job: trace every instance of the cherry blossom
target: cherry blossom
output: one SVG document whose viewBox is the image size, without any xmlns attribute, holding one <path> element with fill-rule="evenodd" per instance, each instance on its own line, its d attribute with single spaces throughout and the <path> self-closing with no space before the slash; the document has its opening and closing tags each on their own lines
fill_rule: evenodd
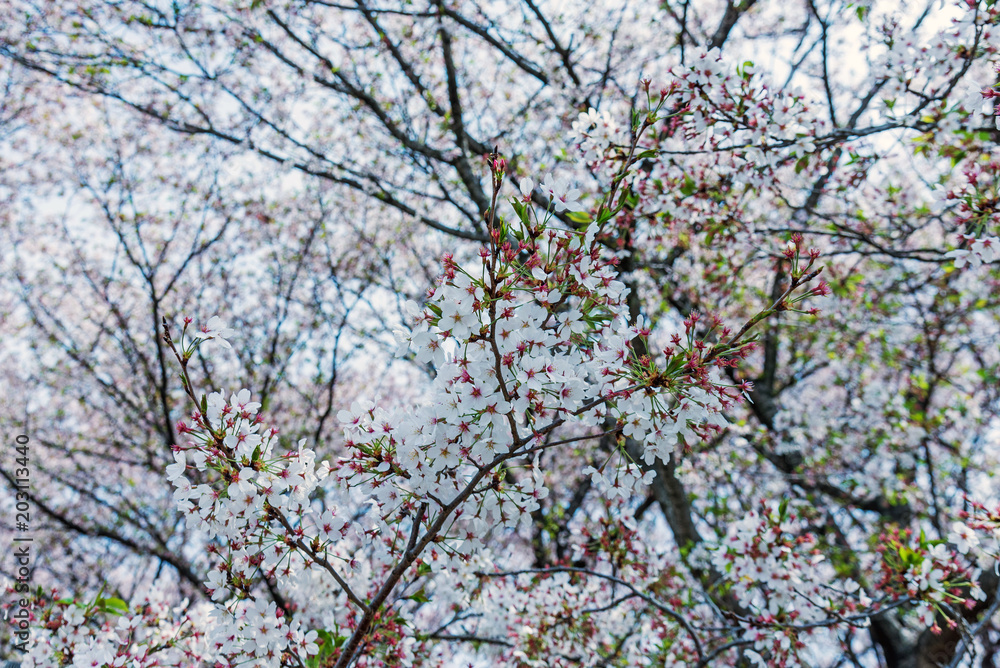
<svg viewBox="0 0 1000 668">
<path fill-rule="evenodd" d="M 547 193 L 551 200 L 556 212 L 569 211 L 577 211 L 580 206 L 579 199 L 582 193 L 579 189 L 572 187 L 570 179 L 565 174 L 555 178 L 550 174 L 541 184 L 542 191 Z"/>
<path fill-rule="evenodd" d="M 217 316 L 212 316 L 200 331 L 196 332 L 194 336 L 199 339 L 216 341 L 225 348 L 232 348 L 227 339 L 235 335 L 235 330 L 230 328 Z"/>
<path fill-rule="evenodd" d="M 23 222 L 11 242 L 4 336 L 25 344 L 0 360 L 21 390 L 47 377 L 42 398 L 24 414 L 56 444 L 43 499 L 75 531 L 73 547 L 90 556 L 105 538 L 132 564 L 152 564 L 172 598 L 150 595 L 147 571 L 106 579 L 116 595 L 95 591 L 118 562 L 105 556 L 45 576 L 82 583 L 76 592 L 37 594 L 28 664 L 261 665 L 819 665 L 828 656 L 962 662 L 994 635 L 995 499 L 997 164 L 984 115 L 993 111 L 996 8 L 989 3 L 933 3 L 918 17 L 891 2 L 856 5 L 709 3 L 693 14 L 662 6 L 559 8 L 533 2 L 522 12 L 452 2 L 426 12 L 416 6 L 246 3 L 226 8 L 97 3 L 82 22 L 73 2 L 17 3 L 7 10 L 0 57 L 17 105 L 43 104 L 52 137 L 19 139 L 4 165 L 43 146 L 38 165 L 76 156 L 60 178 L 0 169 L 7 194 L 64 187 L 108 215 L 104 238 L 55 233 L 62 249 Z M 100 125 L 84 117 L 105 104 L 144 120 L 108 122 L 115 147 L 162 143 L 145 199 L 133 172 L 149 158 L 121 157 L 122 170 L 90 175 Z M 76 456 L 101 433 L 100 462 L 122 459 L 91 499 Z M 184 179 L 182 172 L 229 144 L 216 179 Z M 30 197 L 4 210 L 34 224 Z M 60 279 L 50 254 L 80 263 Z M 54 86 L 74 86 L 74 99 L 53 98 Z M 194 202 L 208 211 L 200 224 L 186 211 Z M 15 323 L 25 313 L 35 324 L 26 337 Z M 109 308 L 94 308 L 82 295 L 103 295 Z"/>
</svg>

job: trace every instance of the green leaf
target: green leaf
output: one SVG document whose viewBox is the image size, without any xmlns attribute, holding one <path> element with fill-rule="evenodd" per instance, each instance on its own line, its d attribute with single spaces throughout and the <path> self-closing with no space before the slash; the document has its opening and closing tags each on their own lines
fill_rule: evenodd
<svg viewBox="0 0 1000 668">
<path fill-rule="evenodd" d="M 693 178 L 689 175 L 685 175 L 684 182 L 679 191 L 686 197 L 691 195 L 697 190 L 696 184 Z"/>
<path fill-rule="evenodd" d="M 921 561 L 917 553 L 913 550 L 904 546 L 899 548 L 899 557 L 904 565 L 915 565 Z"/>
<path fill-rule="evenodd" d="M 346 639 L 344 636 L 335 636 L 325 629 L 316 631 L 319 641 L 319 652 L 305 661 L 306 668 L 321 668 L 325 665 L 327 657 L 331 656 L 334 650 L 342 645 Z"/>
<path fill-rule="evenodd" d="M 527 211 L 527 207 L 519 201 L 515 199 L 510 201 L 518 217 L 526 227 L 530 225 Z"/>
<path fill-rule="evenodd" d="M 408 600 L 412 600 L 420 603 L 425 603 L 430 601 L 430 599 L 427 595 L 424 588 L 422 588 L 410 596 L 404 597 Z"/>
<path fill-rule="evenodd" d="M 319 652 L 305 660 L 307 668 L 321 668 L 326 661 L 327 657 L 333 654 L 333 650 L 340 646 L 344 642 L 342 638 L 339 643 L 334 635 L 325 629 L 315 632 L 319 639 Z"/>
<path fill-rule="evenodd" d="M 105 613 L 115 615 L 122 615 L 128 613 L 128 606 L 122 599 L 111 597 L 113 598 L 101 598 L 97 599 L 96 603 L 99 610 Z"/>
<path fill-rule="evenodd" d="M 586 212 L 569 212 L 565 215 L 572 221 L 579 224 L 585 224 L 591 222 L 592 218 L 590 214 Z"/>
</svg>

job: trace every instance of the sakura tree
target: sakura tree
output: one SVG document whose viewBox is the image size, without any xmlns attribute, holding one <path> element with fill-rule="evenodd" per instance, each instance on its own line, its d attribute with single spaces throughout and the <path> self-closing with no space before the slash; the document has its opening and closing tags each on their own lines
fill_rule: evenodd
<svg viewBox="0 0 1000 668">
<path fill-rule="evenodd" d="M 586 6 L 295 2 L 11 4 L 3 24 L 5 187 L 5 367 L 27 402 L 4 402 L 12 428 L 39 436 L 37 505 L 48 551 L 34 602 L 31 665 L 701 665 L 992 665 L 997 640 L 997 374 L 995 85 L 994 3 L 664 3 L 658 6 Z M 36 234 L 37 219 L 55 222 L 52 235 Z"/>
</svg>

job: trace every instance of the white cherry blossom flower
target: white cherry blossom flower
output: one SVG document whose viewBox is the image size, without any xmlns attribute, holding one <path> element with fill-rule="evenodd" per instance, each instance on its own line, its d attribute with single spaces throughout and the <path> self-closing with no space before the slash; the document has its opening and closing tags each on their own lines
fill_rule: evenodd
<svg viewBox="0 0 1000 668">
<path fill-rule="evenodd" d="M 531 178 L 525 177 L 519 181 L 519 191 L 524 202 L 530 201 L 535 185 Z"/>
<path fill-rule="evenodd" d="M 571 185 L 570 180 L 564 176 L 554 178 L 550 174 L 541 185 L 541 189 L 548 195 L 556 212 L 571 211 L 579 211 L 581 207 L 579 200 L 581 196 L 581 191 Z"/>
<path fill-rule="evenodd" d="M 183 475 L 186 469 L 186 457 L 185 452 L 178 450 L 174 455 L 175 463 L 167 466 L 166 469 L 167 480 L 173 482 Z"/>
<path fill-rule="evenodd" d="M 961 554 L 965 555 L 979 546 L 979 540 L 974 531 L 964 523 L 956 521 L 952 523 L 948 537 L 948 541 L 956 546 L 956 550 Z"/>
<path fill-rule="evenodd" d="M 235 334 L 235 330 L 229 328 L 218 315 L 210 317 L 206 325 L 198 332 L 194 334 L 196 338 L 204 340 L 213 340 L 217 342 L 225 348 L 231 348 L 231 344 L 226 340 Z"/>
</svg>

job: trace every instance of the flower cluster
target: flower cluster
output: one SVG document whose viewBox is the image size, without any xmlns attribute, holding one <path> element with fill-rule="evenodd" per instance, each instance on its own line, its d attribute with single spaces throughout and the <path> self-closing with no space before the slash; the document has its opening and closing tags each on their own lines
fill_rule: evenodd
<svg viewBox="0 0 1000 668">
<path fill-rule="evenodd" d="M 175 487 L 174 499 L 190 526 L 222 544 L 211 549 L 222 558 L 209 575 L 206 586 L 214 601 L 219 602 L 209 638 L 219 656 L 235 661 L 242 657 L 276 661 L 283 656 L 306 656 L 316 653 L 316 631 L 304 629 L 298 620 L 289 620 L 273 601 L 255 596 L 254 587 L 259 578 L 275 578 L 281 584 L 293 584 L 302 561 L 295 551 L 304 549 L 309 559 L 332 557 L 331 545 L 341 539 L 344 522 L 336 520 L 333 508 L 321 515 L 309 505 L 310 496 L 330 468 L 315 466 L 315 454 L 300 441 L 297 451 L 275 454 L 276 432 L 262 432 L 258 413 L 259 405 L 245 388 L 226 399 L 224 393 L 212 393 L 202 401 L 203 412 L 194 415 L 194 425 L 181 429 L 191 437 L 187 448 L 178 448 L 166 474 Z M 204 474 L 210 471 L 218 473 L 217 483 L 193 484 L 188 472 Z M 303 539 L 309 529 L 312 547 Z"/>
<path fill-rule="evenodd" d="M 315 455 L 300 442 L 297 450 L 276 454 L 277 432 L 264 430 L 258 412 L 260 406 L 246 389 L 227 396 L 219 391 L 202 398 L 192 425 L 181 424 L 178 430 L 189 442 L 174 449 L 174 463 L 167 467 L 166 476 L 175 487 L 174 500 L 190 527 L 208 540 L 207 549 L 217 559 L 204 585 L 215 604 L 172 610 L 161 599 L 147 597 L 128 606 L 116 599 L 101 599 L 86 608 L 59 603 L 47 612 L 46 633 L 37 638 L 27 666 L 65 665 L 58 662 L 69 660 L 80 666 L 151 666 L 188 665 L 193 660 L 224 666 L 244 665 L 249 659 L 256 665 L 275 666 L 290 660 L 301 660 L 318 653 L 317 633 L 258 589 L 263 580 L 294 590 L 310 577 L 317 560 L 333 573 L 332 561 L 345 556 L 336 547 L 347 533 L 347 524 L 330 505 L 322 513 L 311 507 L 309 499 L 330 468 L 315 466 Z M 185 372 L 185 388 L 191 388 L 185 365 L 201 342 L 233 334 L 217 317 L 188 340 L 186 320 L 178 357 Z M 117 624 L 94 622 L 97 613 L 117 616 Z"/>
<path fill-rule="evenodd" d="M 734 72 L 723 60 L 718 49 L 699 55 L 692 65 L 675 70 L 677 84 L 672 103 L 683 110 L 686 122 L 682 125 L 685 143 L 701 144 L 714 150 L 734 149 L 739 158 L 731 175 L 738 182 L 756 186 L 762 185 L 774 168 L 791 157 L 800 158 L 817 151 L 812 139 L 824 125 L 809 114 L 801 92 L 773 90 L 757 76 L 752 63 L 746 62 Z"/>
<path fill-rule="evenodd" d="M 577 119 L 572 123 L 570 132 L 568 136 L 580 152 L 585 163 L 594 168 L 601 164 L 614 168 L 616 155 L 615 150 L 627 141 L 627 136 L 618 125 L 608 110 L 599 111 L 591 107 L 585 112 L 580 113 Z"/>
<path fill-rule="evenodd" d="M 978 584 L 979 572 L 955 551 L 942 542 L 930 542 L 921 534 L 916 541 L 911 530 L 893 530 L 877 548 L 882 555 L 882 575 L 878 588 L 896 599 L 907 597 L 914 605 L 914 614 L 920 623 L 936 632 L 941 630 L 936 622 L 937 615 L 943 616 L 952 626 L 958 623 L 955 607 L 974 607 L 977 601 L 985 601 L 986 595 Z"/>
<path fill-rule="evenodd" d="M 759 665 L 799 665 L 798 651 L 804 646 L 802 637 L 811 634 L 831 620 L 854 616 L 863 624 L 865 612 L 872 610 L 872 600 L 855 580 L 847 580 L 833 586 L 832 569 L 825 565 L 816 537 L 803 528 L 803 518 L 786 503 L 762 501 L 741 519 L 730 526 L 725 538 L 715 545 L 707 548 L 707 555 L 717 571 L 723 574 L 744 613 L 739 622 L 745 639 L 752 642 L 753 650 L 747 654 Z M 768 663 L 764 662 L 762 655 L 770 656 Z"/>
<path fill-rule="evenodd" d="M 471 534 L 478 537 L 494 525 L 513 527 L 548 494 L 531 460 L 542 450 L 560 445 L 550 437 L 561 426 L 593 431 L 610 424 L 627 436 L 643 443 L 645 460 L 668 457 L 679 437 L 697 438 L 694 426 L 705 421 L 723 425 L 721 390 L 700 376 L 698 365 L 675 364 L 671 378 L 643 368 L 633 352 L 632 340 L 643 335 L 642 326 L 630 326 L 622 313 L 628 291 L 616 275 L 613 256 L 603 259 L 593 223 L 583 232 L 554 229 L 530 220 L 528 209 L 514 207 L 524 219 L 520 228 L 502 228 L 517 241 L 505 241 L 475 274 L 445 258 L 444 279 L 421 310 L 413 303 L 407 308 L 419 318 L 414 330 L 399 333 L 400 352 L 434 364 L 438 374 L 425 405 L 389 412 L 362 402 L 340 414 L 353 456 L 339 475 L 346 484 L 367 487 L 381 503 L 427 502 L 437 498 L 444 507 L 459 499 Z M 626 464 L 605 469 L 610 494 L 650 478 Z M 481 492 L 462 497 L 471 483 L 501 464 L 506 470 L 525 469 L 530 475 L 495 477 Z"/>
<path fill-rule="evenodd" d="M 994 99 L 1000 96 L 1000 83 L 995 83 L 989 86 L 984 87 L 977 83 L 971 83 L 968 88 L 965 98 L 961 102 L 961 106 L 971 115 L 980 114 L 995 117 L 995 124 L 1000 130 L 1000 106 L 995 104 Z M 994 72 L 1000 76 L 1000 65 L 994 67 Z"/>
<path fill-rule="evenodd" d="M 613 195 L 639 159 L 636 150 L 642 131 L 655 124 L 658 105 L 633 132 L 629 150 L 602 158 L 618 165 L 610 193 L 593 214 L 578 212 L 580 193 L 560 178 L 541 185 L 551 204 L 544 212 L 532 207 L 533 183 L 523 183 L 509 222 L 498 215 L 495 204 L 507 167 L 500 156 L 490 155 L 494 201 L 487 218 L 490 240 L 475 261 L 464 265 L 445 255 L 440 281 L 421 304 L 407 304 L 414 327 L 397 333 L 398 353 L 428 366 L 434 374 L 421 405 L 392 409 L 360 399 L 337 415 L 343 425 L 347 455 L 333 464 L 319 464 L 304 440 L 291 447 L 263 423 L 259 404 L 248 389 L 197 395 L 188 365 L 203 341 L 227 344 L 233 333 L 218 317 L 190 336 L 188 319 L 176 343 L 167 329 L 163 337 L 181 365 L 183 388 L 199 410 L 177 430 L 184 437 L 165 473 L 175 489 L 173 498 L 191 530 L 204 537 L 213 562 L 204 585 L 215 606 L 194 627 L 203 646 L 201 658 L 222 666 L 302 664 L 319 655 L 343 667 L 356 659 L 374 632 L 387 639 L 384 658 L 400 659 L 417 640 L 404 613 L 406 583 L 453 578 L 457 583 L 496 531 L 515 531 L 549 494 L 540 456 L 591 441 L 607 444 L 610 452 L 602 465 L 584 470 L 608 501 L 624 500 L 653 479 L 652 465 L 728 426 L 723 413 L 749 391 L 749 384 L 728 385 L 720 374 L 753 348 L 742 335 L 774 310 L 788 310 L 815 291 L 791 295 L 818 272 L 808 273 L 815 256 L 800 268 L 798 243 L 789 252 L 793 281 L 781 302 L 755 316 L 737 333 L 693 311 L 660 351 L 650 351 L 651 326 L 630 314 L 629 291 L 619 275 L 619 256 L 600 239 L 602 230 L 627 204 Z M 793 597 L 805 589 L 786 583 L 810 563 L 779 528 L 770 527 L 777 561 L 762 600 L 747 586 L 740 596 L 761 615 L 797 614 Z M 760 540 L 726 547 L 742 587 L 744 559 L 767 563 Z M 610 140 L 614 124 L 593 114 L 579 128 L 588 143 Z M 367 509 L 348 519 L 334 503 L 339 494 L 348 492 Z M 273 592 L 309 592 L 302 602 L 288 603 Z M 575 212 L 574 227 L 562 227 L 556 213 Z M 95 653 L 95 665 L 110 663 Z"/>
<path fill-rule="evenodd" d="M 968 248 L 960 248 L 945 253 L 945 257 L 953 258 L 955 268 L 961 268 L 967 265 L 976 268 L 991 263 L 1000 256 L 1000 237 L 995 236 L 979 238 L 959 235 L 960 243 L 966 244 Z"/>
<path fill-rule="evenodd" d="M 966 499 L 970 510 L 960 513 L 961 520 L 953 522 L 948 538 L 950 544 L 954 545 L 956 551 L 981 566 L 993 568 L 1000 559 L 1000 507 L 989 508 L 981 502 L 971 499 Z"/>
<path fill-rule="evenodd" d="M 211 605 L 204 604 L 188 605 L 187 600 L 173 605 L 164 594 L 164 582 L 160 581 L 128 602 L 112 597 L 97 597 L 89 603 L 75 602 L 69 599 L 56 600 L 47 607 L 33 633 L 31 648 L 21 663 L 27 668 L 59 668 L 63 666 L 110 666 L 114 668 L 138 668 L 187 665 L 215 655 L 202 630 L 210 626 Z"/>
<path fill-rule="evenodd" d="M 953 224 L 955 228 L 963 231 L 958 234 L 959 248 L 947 252 L 945 256 L 953 259 L 957 269 L 968 265 L 974 268 L 993 262 L 1000 254 L 1000 238 L 988 235 L 990 231 L 1000 229 L 1000 189 L 997 184 L 997 176 L 1000 172 L 1000 161 L 991 159 L 984 161 L 970 161 L 962 168 L 962 179 L 961 184 L 943 191 L 942 203 L 953 215 Z"/>
</svg>

